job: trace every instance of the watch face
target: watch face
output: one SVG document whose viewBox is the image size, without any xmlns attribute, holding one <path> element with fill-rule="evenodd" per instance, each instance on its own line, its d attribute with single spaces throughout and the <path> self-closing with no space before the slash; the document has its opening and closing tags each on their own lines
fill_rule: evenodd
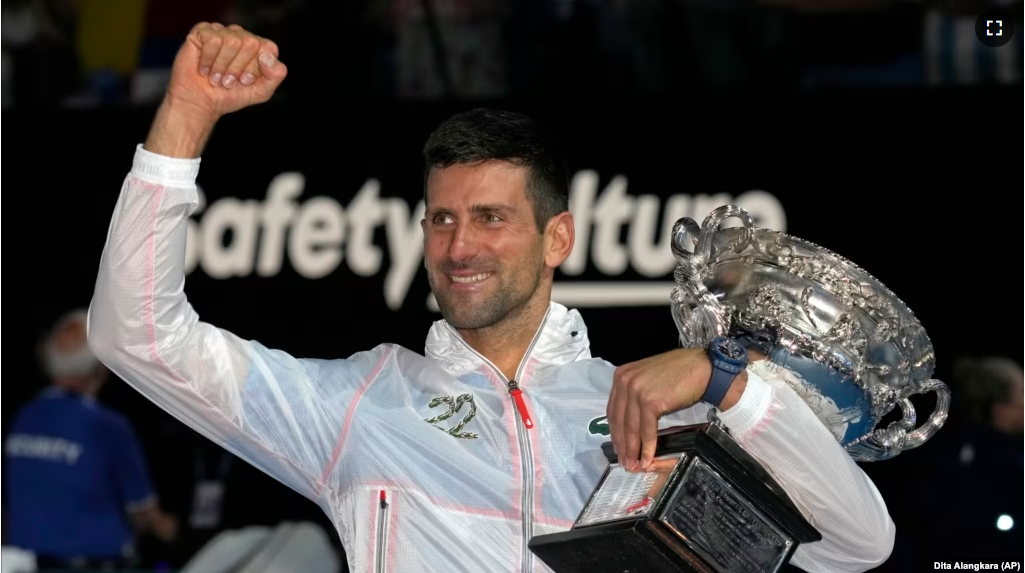
<svg viewBox="0 0 1025 573">
<path fill-rule="evenodd" d="M 746 354 L 746 350 L 744 348 L 734 341 L 729 339 L 723 339 L 717 345 L 717 350 L 727 358 L 733 360 L 738 360 L 744 358 Z"/>
</svg>

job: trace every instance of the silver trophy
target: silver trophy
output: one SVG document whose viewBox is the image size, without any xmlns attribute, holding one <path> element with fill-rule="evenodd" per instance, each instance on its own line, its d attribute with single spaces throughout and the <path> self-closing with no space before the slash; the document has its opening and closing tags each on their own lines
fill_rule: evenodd
<svg viewBox="0 0 1025 573">
<path fill-rule="evenodd" d="M 680 219 L 673 228 L 672 248 L 678 262 L 674 275 L 676 286 L 672 293 L 672 312 L 684 347 L 703 347 L 719 336 L 731 336 L 768 357 L 761 367 L 782 369 L 783 378 L 793 387 L 856 461 L 881 461 L 926 443 L 946 422 L 951 393 L 945 384 L 932 378 L 935 361 L 933 347 L 924 329 L 904 303 L 874 277 L 846 259 L 822 247 L 779 232 L 755 227 L 750 215 L 738 206 L 726 205 L 711 212 L 701 227 L 691 218 Z M 909 396 L 935 391 L 937 404 L 928 421 L 916 429 L 916 413 Z M 881 420 L 897 406 L 903 412 L 900 420 L 879 428 Z M 744 226 L 724 228 L 721 223 L 731 218 L 740 218 Z"/>
</svg>

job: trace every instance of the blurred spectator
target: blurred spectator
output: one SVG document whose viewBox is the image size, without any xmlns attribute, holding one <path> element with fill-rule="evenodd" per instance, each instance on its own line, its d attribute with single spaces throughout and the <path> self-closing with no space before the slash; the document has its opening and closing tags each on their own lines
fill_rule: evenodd
<svg viewBox="0 0 1025 573">
<path fill-rule="evenodd" d="M 156 104 L 163 95 L 174 55 L 191 26 L 203 20 L 238 24 L 278 43 L 293 73 L 277 96 L 282 100 L 301 92 L 304 104 L 333 104 L 346 95 L 424 99 L 486 100 L 556 95 L 572 98 L 601 96 L 690 94 L 700 90 L 739 91 L 873 85 L 1022 84 L 1022 0 L 531 0 L 350 0 L 340 3 L 317 0 L 5 0 L 3 7 L 3 105 L 93 105 L 117 103 Z M 999 6 L 1012 10 L 1017 30 L 1009 44 L 990 49 L 975 39 L 974 24 L 982 10 Z M 337 70 L 339 81 L 324 81 L 323 69 Z M 326 50 L 322 38 L 332 38 Z"/>
<path fill-rule="evenodd" d="M 321 507 L 251 466 L 173 418 L 161 416 L 162 422 L 146 443 L 160 443 L 160 456 L 153 460 L 152 465 L 156 489 L 160 490 L 162 506 L 177 516 L 179 521 L 178 536 L 172 545 L 164 544 L 153 538 L 140 539 L 139 552 L 144 558 L 140 565 L 151 567 L 166 564 L 174 568 L 181 568 L 192 562 L 205 547 L 225 531 L 244 529 L 255 526 L 275 526 L 287 521 L 315 523 L 329 533 L 330 541 L 337 546 L 337 552 L 344 554 L 337 535 L 333 534 L 334 526 Z M 254 504 L 254 491 L 260 502 Z"/>
<path fill-rule="evenodd" d="M 511 9 L 509 0 L 379 0 L 370 6 L 371 13 L 387 19 L 393 26 L 395 43 L 394 62 L 395 83 L 398 97 L 414 99 L 436 99 L 450 97 L 461 99 L 488 99 L 507 96 L 507 73 L 505 62 L 503 27 Z"/>
<path fill-rule="evenodd" d="M 237 471 L 236 457 L 187 427 L 181 426 L 182 434 L 178 437 L 173 459 L 169 462 L 191 467 L 193 480 L 185 488 L 179 468 L 174 470 L 178 493 L 187 497 L 176 500 L 177 514 L 184 516 L 178 538 L 173 547 L 171 562 L 176 565 L 184 565 L 216 535 L 226 527 L 233 524 L 238 504 L 252 501 L 231 496 L 229 482 L 236 478 Z"/>
<path fill-rule="evenodd" d="M 1021 366 L 1011 359 L 1003 358 L 986 358 L 982 359 L 964 359 L 956 365 L 954 384 L 961 397 L 962 408 L 969 426 L 982 433 L 1007 442 L 1017 454 L 1017 466 L 1022 464 L 1021 454 L 1025 416 L 1025 404 L 1023 400 L 1023 372 Z"/>
<path fill-rule="evenodd" d="M 140 532 L 149 532 L 167 542 L 176 536 L 177 522 L 158 507 L 141 451 L 131 428 L 122 416 L 98 404 L 95 397 L 110 374 L 87 348 L 85 311 L 73 311 L 60 320 L 43 343 L 40 352 L 53 385 L 19 411 L 3 445 L 5 462 L 4 505 L 8 515 L 6 544 L 33 552 L 40 567 L 128 567 L 134 559 L 134 537 L 130 524 Z"/>
<path fill-rule="evenodd" d="M 16 105 L 57 106 L 76 91 L 80 85 L 79 64 L 76 49 L 76 2 L 72 0 L 4 0 L 2 16 L 2 38 L 4 57 L 4 98 Z"/>
<path fill-rule="evenodd" d="M 1023 22 L 1021 0 L 945 0 L 941 2 L 932 2 L 924 17 L 924 49 L 926 78 L 930 85 L 1022 84 Z M 976 20 L 983 11 L 997 7 L 1010 9 L 1014 19 L 1014 34 L 1010 42 L 998 48 L 991 48 L 984 45 L 977 39 L 975 31 Z"/>
<path fill-rule="evenodd" d="M 233 23 L 229 16 L 234 0 L 148 0 L 145 4 L 144 31 L 139 50 L 139 61 L 131 80 L 130 99 L 135 104 L 158 104 L 164 94 L 169 80 L 171 67 L 178 50 L 191 28 L 199 22 L 219 22 L 227 25 Z"/>
<path fill-rule="evenodd" d="M 906 482 L 904 494 L 889 502 L 906 518 L 897 528 L 907 532 L 898 547 L 901 551 L 891 559 L 893 570 L 911 571 L 944 560 L 1021 561 L 1024 554 L 1022 540 L 1023 482 L 1025 478 L 1025 442 L 1022 437 L 1025 411 L 1023 404 L 1023 369 L 1016 361 L 1004 358 L 963 359 L 956 365 L 952 388 L 952 421 L 959 418 L 961 426 L 953 425 L 936 435 L 935 444 L 926 445 L 930 454 L 917 465 Z"/>
<path fill-rule="evenodd" d="M 78 0 L 76 44 L 84 83 L 81 91 L 69 104 L 78 105 L 117 104 L 124 103 L 128 95 L 128 86 L 138 62 L 144 31 L 147 3 L 139 0 Z"/>
<path fill-rule="evenodd" d="M 624 61 L 631 90 L 643 95 L 691 93 L 696 90 L 739 91 L 796 87 L 797 43 L 796 22 L 793 10 L 757 0 L 672 0 L 667 2 L 652 0 L 612 0 L 601 4 L 608 4 L 612 15 L 601 17 L 604 41 L 616 45 L 613 60 L 619 67 Z"/>
</svg>

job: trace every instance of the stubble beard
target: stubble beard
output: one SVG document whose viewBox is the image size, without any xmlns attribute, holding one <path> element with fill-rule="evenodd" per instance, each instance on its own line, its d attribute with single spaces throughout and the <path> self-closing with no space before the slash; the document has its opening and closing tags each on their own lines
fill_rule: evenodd
<svg viewBox="0 0 1025 573">
<path fill-rule="evenodd" d="M 455 328 L 461 330 L 474 330 L 492 327 L 504 321 L 512 314 L 526 306 L 536 293 L 541 283 L 543 262 L 533 273 L 523 273 L 521 276 L 530 283 L 524 285 L 524 289 L 516 289 L 516 285 L 501 281 L 493 293 L 478 301 L 463 300 L 457 293 L 436 289 L 433 274 L 428 272 L 429 281 L 434 292 L 439 309 L 444 319 Z"/>
</svg>

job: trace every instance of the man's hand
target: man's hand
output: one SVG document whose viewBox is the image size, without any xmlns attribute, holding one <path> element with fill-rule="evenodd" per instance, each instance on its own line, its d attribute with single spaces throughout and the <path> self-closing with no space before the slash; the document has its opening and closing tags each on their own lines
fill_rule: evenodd
<svg viewBox="0 0 1025 573">
<path fill-rule="evenodd" d="M 273 42 L 250 33 L 235 25 L 226 27 L 216 23 L 200 23 L 192 29 L 176 57 L 167 96 L 172 101 L 193 107 L 200 113 L 204 113 L 214 121 L 225 114 L 268 101 L 287 74 L 286 66 L 278 60 L 278 48 Z"/>
<path fill-rule="evenodd" d="M 197 158 L 216 122 L 224 115 L 268 101 L 287 75 L 287 68 L 278 58 L 278 48 L 273 42 L 250 33 L 235 25 L 226 27 L 215 23 L 200 23 L 193 28 L 176 56 L 167 93 L 145 146 L 148 151 L 172 157 Z"/>
<path fill-rule="evenodd" d="M 177 538 L 179 527 L 177 517 L 162 510 L 157 503 L 153 502 L 140 509 L 131 512 L 130 517 L 133 524 L 139 533 L 147 532 L 165 543 L 171 543 Z"/>
<path fill-rule="evenodd" d="M 164 512 L 160 512 L 153 524 L 153 532 L 156 537 L 165 543 L 171 543 L 177 539 L 179 527 L 177 518 L 173 515 Z"/>
<path fill-rule="evenodd" d="M 616 369 L 607 410 L 610 434 L 621 464 L 629 471 L 646 469 L 654 457 L 660 417 L 692 405 L 698 401 L 704 393 L 711 376 L 711 364 L 704 349 L 678 349 L 621 366 Z M 719 408 L 726 410 L 738 400 L 746 384 L 746 372 L 740 372 Z"/>
</svg>

